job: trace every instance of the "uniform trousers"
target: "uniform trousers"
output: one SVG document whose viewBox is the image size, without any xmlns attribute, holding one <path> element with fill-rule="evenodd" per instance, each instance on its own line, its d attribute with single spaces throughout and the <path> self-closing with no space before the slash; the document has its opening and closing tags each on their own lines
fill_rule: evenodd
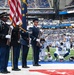
<svg viewBox="0 0 74 75">
<path fill-rule="evenodd" d="M 28 46 L 24 45 L 22 45 L 22 67 L 27 66 L 27 59 L 29 48 Z"/>
<path fill-rule="evenodd" d="M 12 58 L 13 56 L 12 60 L 13 58 L 12 63 L 12 68 L 14 69 L 18 69 L 18 61 L 20 53 L 20 45 L 16 46 L 13 46 L 13 51 L 12 56 L 13 54 Z"/>
<path fill-rule="evenodd" d="M 10 47 L 6 45 L 7 46 L 0 46 L 0 71 L 7 71 L 8 62 L 9 56 Z"/>
<path fill-rule="evenodd" d="M 37 44 L 32 44 L 33 52 L 33 65 L 38 65 L 39 57 L 40 48 L 37 46 L 35 45 Z"/>
</svg>

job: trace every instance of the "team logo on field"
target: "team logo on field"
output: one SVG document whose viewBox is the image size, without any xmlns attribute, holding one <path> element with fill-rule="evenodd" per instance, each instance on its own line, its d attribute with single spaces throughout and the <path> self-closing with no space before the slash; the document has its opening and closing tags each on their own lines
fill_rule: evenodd
<svg viewBox="0 0 74 75">
<path fill-rule="evenodd" d="M 33 72 L 33 75 L 35 73 L 37 75 L 74 75 L 74 70 L 56 70 L 52 69 L 54 70 L 50 69 L 42 69 L 44 70 L 41 69 L 39 70 L 30 70 L 28 71 Z"/>
</svg>

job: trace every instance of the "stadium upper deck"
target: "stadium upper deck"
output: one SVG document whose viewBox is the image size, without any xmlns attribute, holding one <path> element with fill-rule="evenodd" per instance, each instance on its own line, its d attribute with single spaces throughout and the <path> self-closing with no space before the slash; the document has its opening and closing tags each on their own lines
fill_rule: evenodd
<svg viewBox="0 0 74 75">
<path fill-rule="evenodd" d="M 53 8 L 53 5 L 52 4 L 53 4 L 53 0 L 27 0 L 28 3 L 28 8 L 34 8 L 34 10 L 30 10 L 28 11 L 29 13 L 35 13 L 36 14 L 36 13 L 45 13 L 46 15 L 47 13 L 53 13 L 55 11 L 49 10 L 50 8 Z M 8 2 L 7 2 L 8 0 L 0 0 L 0 9 L 3 9 L 3 6 L 5 8 L 6 7 L 7 10 L 7 7 L 8 7 Z M 74 0 L 68 0 L 69 1 L 65 0 L 66 2 L 65 5 L 67 4 L 66 8 L 68 6 L 74 5 Z M 63 10 L 63 12 L 60 13 L 60 14 L 67 14 L 67 13 L 71 13 L 71 12 L 68 12 L 68 10 L 66 9 Z M 46 9 L 42 10 L 43 8 L 46 8 Z M 42 8 L 38 10 L 38 8 Z M 62 2 L 59 0 L 59 2 Z M 74 8 L 71 9 L 74 10 Z M 37 9 L 35 10 L 35 8 Z M 69 10 L 71 10 L 70 8 Z M 64 0 L 61 1 L 64 1 Z M 51 6 L 52 5 L 52 7 Z M 52 1 L 52 2 L 51 1 Z M 67 2 L 68 2 L 68 3 Z M 48 8 L 49 8 L 49 9 Z"/>
<path fill-rule="evenodd" d="M 55 0 L 27 0 L 28 4 L 28 8 L 50 8 L 51 7 L 52 9 L 53 5 L 53 1 Z M 59 0 L 59 2 L 61 5 L 64 1 L 64 6 L 67 7 L 65 6 L 70 6 L 74 5 L 74 0 L 61 0 L 63 1 Z M 8 7 L 8 0 L 0 0 L 0 7 Z M 62 4 L 62 6 L 63 6 L 63 5 Z"/>
<path fill-rule="evenodd" d="M 49 0 L 27 0 L 28 4 L 28 8 L 49 8 L 50 6 L 49 2 L 47 1 Z M 8 3 L 6 2 L 9 0 L 0 0 L 0 7 L 8 7 Z"/>
<path fill-rule="evenodd" d="M 48 2 L 48 0 L 28 0 L 28 8 L 49 8 L 50 6 Z"/>
</svg>

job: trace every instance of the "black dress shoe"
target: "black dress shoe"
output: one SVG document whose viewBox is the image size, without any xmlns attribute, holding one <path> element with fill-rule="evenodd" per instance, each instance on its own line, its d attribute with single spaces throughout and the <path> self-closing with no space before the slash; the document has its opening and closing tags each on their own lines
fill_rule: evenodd
<svg viewBox="0 0 74 75">
<path fill-rule="evenodd" d="M 38 64 L 37 64 L 33 64 L 33 66 L 42 66 Z"/>
<path fill-rule="evenodd" d="M 8 71 L 0 71 L 0 73 L 6 74 L 11 72 Z"/>
<path fill-rule="evenodd" d="M 10 73 L 10 71 L 6 70 L 7 73 Z"/>
<path fill-rule="evenodd" d="M 7 71 L 5 72 L 9 73 L 11 72 L 6 69 L 3 71 Z"/>
<path fill-rule="evenodd" d="M 31 67 L 25 66 L 21 67 L 24 68 L 29 68 Z"/>
<path fill-rule="evenodd" d="M 0 73 L 7 74 L 7 72 L 3 71 L 0 72 Z"/>
<path fill-rule="evenodd" d="M 11 69 L 14 71 L 18 71 L 22 70 L 18 68 L 16 69 Z"/>
<path fill-rule="evenodd" d="M 39 64 L 37 64 L 37 66 L 42 66 Z"/>
</svg>

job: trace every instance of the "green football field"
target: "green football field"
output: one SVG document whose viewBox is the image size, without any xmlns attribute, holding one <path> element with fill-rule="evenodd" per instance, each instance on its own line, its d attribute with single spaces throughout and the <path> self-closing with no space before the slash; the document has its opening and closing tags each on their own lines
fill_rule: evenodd
<svg viewBox="0 0 74 75">
<path fill-rule="evenodd" d="M 32 60 L 32 48 L 30 48 L 29 51 L 28 56 L 28 60 Z M 50 54 L 52 55 L 53 59 L 55 59 L 54 56 L 55 48 L 50 48 Z M 67 61 L 69 57 L 74 56 L 74 50 L 71 50 L 70 55 L 65 58 Z M 46 51 L 47 51 L 47 50 L 46 49 Z"/>
<path fill-rule="evenodd" d="M 29 49 L 28 58 L 26 59 L 31 60 L 33 59 L 33 54 L 31 46 Z M 53 59 L 55 59 L 54 56 L 55 48 L 50 48 L 50 54 L 52 55 Z M 64 59 L 68 60 L 70 58 L 68 57 L 74 56 L 74 50 L 71 50 L 70 53 L 71 54 Z M 22 54 L 20 50 L 20 55 L 19 60 L 21 60 L 21 56 Z M 10 56 L 9 60 L 11 61 L 11 53 L 10 51 Z M 46 49 L 46 51 L 47 51 L 47 50 Z"/>
</svg>

